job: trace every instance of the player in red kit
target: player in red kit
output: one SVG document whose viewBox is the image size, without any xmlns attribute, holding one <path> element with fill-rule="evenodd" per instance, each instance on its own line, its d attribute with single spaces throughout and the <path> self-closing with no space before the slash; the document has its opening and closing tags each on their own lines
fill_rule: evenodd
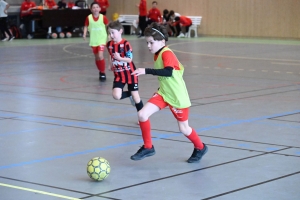
<svg viewBox="0 0 300 200">
<path fill-rule="evenodd" d="M 147 1 L 145 0 L 140 0 L 140 3 L 136 5 L 139 9 L 139 20 L 138 24 L 141 31 L 141 35 L 138 36 L 139 38 L 144 37 L 144 31 L 147 25 L 146 16 L 147 18 Z"/>
<path fill-rule="evenodd" d="M 83 39 L 86 40 L 86 35 L 88 30 L 90 34 L 90 45 L 93 51 L 95 58 L 95 62 L 97 67 L 99 71 L 99 80 L 102 81 L 106 81 L 105 66 L 104 53 L 105 45 L 107 41 L 107 37 L 106 26 L 108 23 L 108 19 L 103 15 L 99 13 L 101 9 L 98 3 L 94 2 L 91 5 L 91 12 L 93 13 L 86 17 L 84 28 Z"/>
</svg>

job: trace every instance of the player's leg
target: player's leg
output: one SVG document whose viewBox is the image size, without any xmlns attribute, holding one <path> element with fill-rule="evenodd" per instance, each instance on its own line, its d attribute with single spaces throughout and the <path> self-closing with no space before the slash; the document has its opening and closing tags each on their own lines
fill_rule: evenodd
<svg viewBox="0 0 300 200">
<path fill-rule="evenodd" d="M 203 143 L 198 135 L 194 129 L 189 126 L 188 120 L 189 108 L 181 109 L 177 109 L 170 106 L 170 110 L 171 110 L 175 118 L 177 119 L 178 123 L 179 129 L 194 145 L 194 150 L 191 156 L 191 157 L 186 161 L 190 163 L 199 162 L 202 157 L 207 151 L 208 150 L 207 146 Z"/>
<path fill-rule="evenodd" d="M 104 51 L 105 47 L 104 45 L 100 45 L 100 46 L 95 47 L 91 47 L 93 48 L 93 52 L 95 56 L 95 62 L 97 67 L 99 71 L 99 80 L 101 81 L 105 81 L 106 79 L 105 68 Z"/>
<path fill-rule="evenodd" d="M 144 145 L 132 156 L 131 157 L 132 160 L 140 160 L 146 157 L 147 157 L 151 156 L 155 154 L 155 150 L 153 144 L 152 146 L 151 130 L 151 126 L 149 118 L 151 115 L 160 110 L 160 108 L 156 105 L 150 102 L 147 102 L 142 109 L 138 112 L 139 124 L 142 132 L 142 136 L 144 143 Z"/>
</svg>

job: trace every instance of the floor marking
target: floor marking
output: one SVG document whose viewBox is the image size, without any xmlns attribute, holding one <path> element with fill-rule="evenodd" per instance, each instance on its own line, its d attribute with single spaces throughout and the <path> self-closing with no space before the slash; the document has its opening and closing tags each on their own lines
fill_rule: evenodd
<svg viewBox="0 0 300 200">
<path fill-rule="evenodd" d="M 93 149 L 88 149 L 83 151 L 68 153 L 66 154 L 49 157 L 47 157 L 35 160 L 25 161 L 20 163 L 16 163 L 2 166 L 0 166 L 0 170 L 27 165 L 49 161 L 71 157 L 87 154 L 95 152 L 118 148 L 123 147 L 140 144 L 143 142 L 142 139 L 138 139 L 140 140 L 136 140 L 129 142 L 116 144 L 109 146 L 102 147 Z M 271 118 L 279 117 L 287 115 L 295 114 L 300 112 L 300 110 L 297 110 L 293 111 L 284 113 L 280 113 L 268 116 L 256 117 L 257 118 L 244 119 L 216 125 L 195 129 L 197 133 L 228 127 L 247 123 L 251 123 L 254 122 Z M 158 134 L 151 140 L 157 140 L 182 136 L 182 133 L 176 133 L 172 134 Z M 75 123 L 73 124 L 82 127 L 91 127 L 86 124 L 87 123 L 80 122 L 82 123 Z M 66 124 L 72 125 L 73 121 L 72 124 L 68 123 Z M 112 129 L 109 126 L 108 129 Z M 140 130 L 136 130 L 137 132 Z"/>
<path fill-rule="evenodd" d="M 236 70 L 242 71 L 245 69 L 238 69 Z"/>
<path fill-rule="evenodd" d="M 268 72 L 268 70 L 262 70 L 262 72 Z"/>
<path fill-rule="evenodd" d="M 255 69 L 251 69 L 248 71 L 257 71 Z"/>
<path fill-rule="evenodd" d="M 288 74 L 293 74 L 293 72 L 285 72 Z"/>
<path fill-rule="evenodd" d="M 52 196 L 65 199 L 74 200 L 79 200 L 81 199 L 66 196 L 52 193 L 42 191 L 38 190 L 36 190 L 28 188 L 16 186 L 2 183 L 0 183 L 0 186 L 12 188 L 26 191 L 30 192 L 37 193 L 45 195 Z"/>
<path fill-rule="evenodd" d="M 284 65 L 293 65 L 300 66 L 300 64 L 298 63 L 283 63 L 275 62 L 271 62 L 271 64 Z"/>
<path fill-rule="evenodd" d="M 202 67 L 205 68 L 211 68 L 209 67 Z"/>
<path fill-rule="evenodd" d="M 227 70 L 231 70 L 233 68 L 226 68 Z"/>
<path fill-rule="evenodd" d="M 274 71 L 274 73 L 280 73 L 280 71 Z"/>
</svg>

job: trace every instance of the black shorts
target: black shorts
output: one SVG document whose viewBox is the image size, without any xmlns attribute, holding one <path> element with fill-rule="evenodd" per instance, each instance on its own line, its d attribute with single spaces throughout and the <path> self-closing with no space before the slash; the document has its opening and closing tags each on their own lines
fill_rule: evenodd
<svg viewBox="0 0 300 200">
<path fill-rule="evenodd" d="M 138 91 L 138 83 L 133 83 L 135 84 L 127 84 L 128 91 Z M 113 89 L 116 88 L 121 88 L 123 91 L 123 89 L 126 84 L 127 83 L 117 82 L 114 81 L 113 84 Z"/>
</svg>

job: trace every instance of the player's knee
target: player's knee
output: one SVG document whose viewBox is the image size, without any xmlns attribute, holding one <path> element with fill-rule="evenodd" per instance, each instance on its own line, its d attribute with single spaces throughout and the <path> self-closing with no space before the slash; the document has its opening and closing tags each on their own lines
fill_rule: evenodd
<svg viewBox="0 0 300 200">
<path fill-rule="evenodd" d="M 121 99 L 121 95 L 114 93 L 112 95 L 115 100 L 120 100 Z"/>
<path fill-rule="evenodd" d="M 148 120 L 148 116 L 144 113 L 146 112 L 143 112 L 143 109 L 138 112 L 138 117 L 139 121 L 143 122 Z"/>
</svg>

